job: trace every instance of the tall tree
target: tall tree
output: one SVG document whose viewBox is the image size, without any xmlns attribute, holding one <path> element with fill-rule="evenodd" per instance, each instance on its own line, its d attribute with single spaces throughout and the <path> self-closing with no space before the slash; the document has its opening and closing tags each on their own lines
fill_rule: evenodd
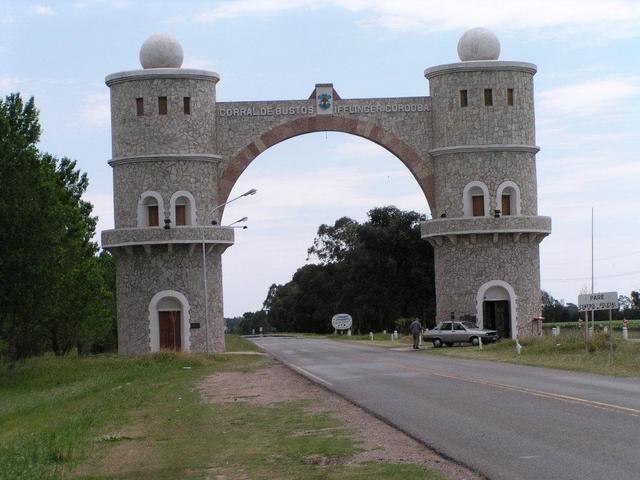
<svg viewBox="0 0 640 480">
<path fill-rule="evenodd" d="M 265 302 L 270 322 L 280 330 L 289 330 L 323 332 L 330 329 L 330 320 L 334 313 L 349 312 L 354 320 L 354 329 L 359 331 L 393 329 L 395 320 L 401 317 L 420 317 L 426 319 L 435 314 L 435 293 L 433 267 L 433 252 L 431 246 L 420 238 L 419 223 L 425 217 L 415 212 L 406 212 L 393 207 L 372 209 L 368 214 L 370 220 L 361 224 L 347 217 L 340 218 L 332 225 L 321 225 L 313 244 L 308 251 L 309 257 L 317 259 L 320 263 L 307 265 L 298 270 L 288 284 L 272 287 Z"/>
<path fill-rule="evenodd" d="M 72 348 L 103 340 L 111 333 L 110 306 L 111 296 L 101 268 L 105 266 L 96 257 L 98 247 L 91 240 L 95 232 L 96 218 L 91 216 L 92 205 L 82 199 L 88 185 L 87 176 L 78 171 L 75 162 L 67 158 L 60 159 L 38 152 L 36 145 L 40 132 L 38 114 L 32 98 L 25 104 L 19 95 L 13 94 L 0 101 L 0 225 L 0 333 L 10 358 L 15 359 L 38 354 L 50 348 L 57 354 L 65 354 Z"/>
</svg>

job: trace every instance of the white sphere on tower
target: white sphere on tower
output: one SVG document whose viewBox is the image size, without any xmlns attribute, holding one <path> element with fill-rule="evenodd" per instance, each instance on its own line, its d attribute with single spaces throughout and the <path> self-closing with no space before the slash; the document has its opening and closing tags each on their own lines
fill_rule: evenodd
<svg viewBox="0 0 640 480">
<path fill-rule="evenodd" d="M 183 60 L 183 51 L 179 42 L 173 37 L 164 33 L 156 33 L 148 38 L 143 44 L 140 50 L 139 57 L 141 65 L 144 69 L 155 68 L 180 68 Z"/>
<path fill-rule="evenodd" d="M 463 34 L 458 43 L 457 49 L 459 57 L 461 61 L 497 60 L 500 53 L 500 43 L 496 35 L 486 28 L 472 28 Z"/>
</svg>

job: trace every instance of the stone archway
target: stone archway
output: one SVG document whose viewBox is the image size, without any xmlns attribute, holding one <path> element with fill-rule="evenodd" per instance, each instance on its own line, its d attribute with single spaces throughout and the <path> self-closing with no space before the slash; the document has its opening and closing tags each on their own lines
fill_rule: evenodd
<svg viewBox="0 0 640 480">
<path fill-rule="evenodd" d="M 224 203 L 228 198 L 233 187 L 242 173 L 257 156 L 272 146 L 291 138 L 309 133 L 330 131 L 351 134 L 367 139 L 381 146 L 397 157 L 410 171 L 418 183 L 423 192 L 431 210 L 435 212 L 435 182 L 430 158 L 426 159 L 419 155 L 415 149 L 392 133 L 379 125 L 368 121 L 355 118 L 347 118 L 334 115 L 303 117 L 279 125 L 266 131 L 233 154 L 220 179 L 218 193 L 220 203 Z"/>
</svg>

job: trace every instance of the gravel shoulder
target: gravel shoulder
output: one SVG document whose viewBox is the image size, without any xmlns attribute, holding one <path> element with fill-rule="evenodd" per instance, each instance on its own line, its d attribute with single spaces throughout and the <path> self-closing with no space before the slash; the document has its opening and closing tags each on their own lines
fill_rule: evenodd
<svg viewBox="0 0 640 480">
<path fill-rule="evenodd" d="M 279 362 L 271 361 L 267 365 L 252 372 L 242 372 L 234 371 L 218 373 L 205 378 L 198 388 L 201 395 L 208 403 L 216 404 L 243 403 L 264 406 L 274 405 L 294 401 L 309 401 L 308 413 L 325 413 L 337 418 L 355 437 L 361 451 L 355 455 L 339 460 L 342 464 L 358 464 L 366 462 L 392 463 L 421 465 L 437 471 L 446 478 L 458 480 L 480 479 L 482 477 L 466 468 L 444 458 L 420 443 L 339 396 L 330 392 L 291 370 Z M 316 456 L 311 456 L 306 459 L 310 464 L 322 465 L 337 460 Z M 300 436 L 306 432 L 299 432 Z"/>
</svg>

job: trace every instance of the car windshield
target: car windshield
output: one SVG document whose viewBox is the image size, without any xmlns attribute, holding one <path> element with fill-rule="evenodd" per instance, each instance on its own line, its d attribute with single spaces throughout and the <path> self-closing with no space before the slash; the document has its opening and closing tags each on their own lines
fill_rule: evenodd
<svg viewBox="0 0 640 480">
<path fill-rule="evenodd" d="M 466 322 L 461 322 L 466 328 L 473 329 L 477 328 L 475 324 L 473 322 L 465 321 Z"/>
</svg>

